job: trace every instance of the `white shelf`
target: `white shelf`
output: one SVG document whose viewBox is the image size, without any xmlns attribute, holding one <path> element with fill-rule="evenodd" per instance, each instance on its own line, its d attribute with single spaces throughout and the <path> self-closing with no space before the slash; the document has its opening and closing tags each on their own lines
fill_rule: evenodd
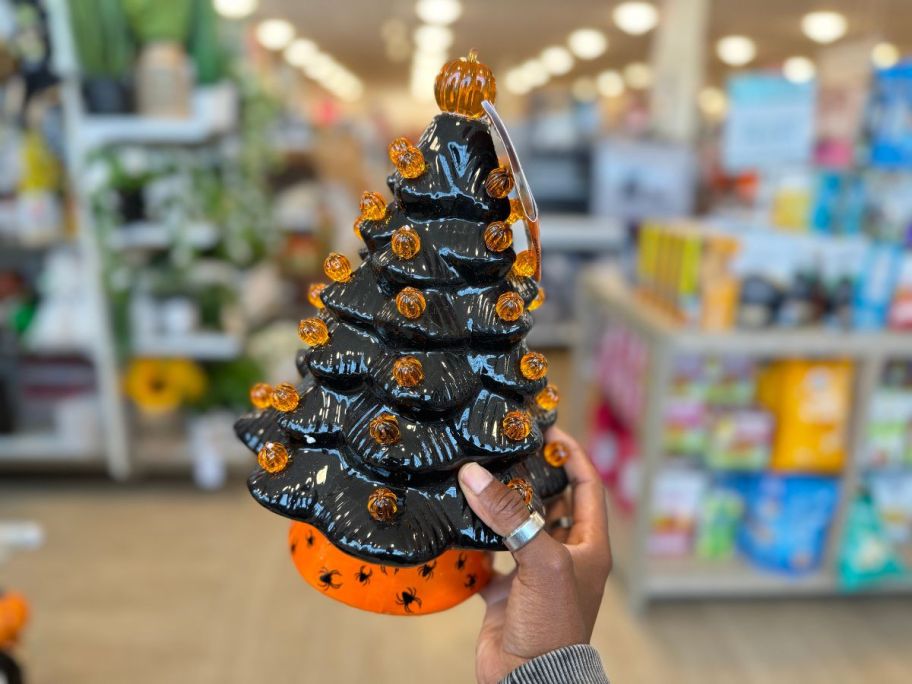
<svg viewBox="0 0 912 684">
<path fill-rule="evenodd" d="M 204 361 L 231 360 L 238 357 L 242 350 L 242 342 L 237 336 L 219 332 L 197 332 L 187 335 L 153 338 L 148 337 L 136 340 L 132 348 L 133 356 L 156 357 L 165 358 L 178 357 L 189 358 Z"/>
<path fill-rule="evenodd" d="M 113 144 L 188 145 L 203 143 L 218 135 L 230 132 L 234 127 L 237 115 L 236 95 L 232 84 L 224 83 L 211 86 L 198 88 L 193 95 L 191 115 L 187 119 L 158 118 L 135 115 L 87 115 L 82 118 L 81 131 L 81 142 L 86 150 Z"/>
<path fill-rule="evenodd" d="M 540 236 L 542 249 L 556 251 L 605 252 L 619 250 L 624 241 L 624 231 L 622 223 L 616 219 L 583 215 L 561 214 L 543 214 L 540 219 Z"/>
<path fill-rule="evenodd" d="M 130 250 L 165 250 L 180 241 L 185 241 L 195 248 L 200 249 L 206 249 L 216 245 L 219 236 L 217 228 L 211 224 L 200 222 L 190 224 L 181 229 L 183 235 L 177 240 L 169 228 L 163 225 L 150 222 L 135 222 L 123 226 L 110 233 L 107 239 L 108 246 L 112 249 L 117 251 Z"/>
<path fill-rule="evenodd" d="M 551 323 L 535 324 L 530 331 L 528 337 L 528 341 L 531 346 L 545 348 L 549 347 L 554 348 L 560 348 L 569 347 L 576 343 L 579 330 L 578 326 L 572 322 L 564 322 L 560 323 Z"/>
<path fill-rule="evenodd" d="M 6 435 L 0 435 L 0 465 L 7 463 L 33 463 L 85 461 L 101 461 L 101 454 L 94 450 L 88 449 L 81 445 L 75 444 L 52 432 L 44 433 L 29 433 Z"/>
<path fill-rule="evenodd" d="M 685 326 L 670 314 L 658 308 L 643 295 L 625 284 L 612 267 L 590 269 L 584 276 L 587 285 L 597 296 L 601 302 L 610 307 L 612 315 L 646 338 L 667 344 L 675 350 L 715 354 L 735 351 L 742 355 L 787 357 L 844 357 L 876 355 L 909 357 L 912 350 L 912 333 L 886 331 L 857 331 L 816 327 L 801 329 L 772 328 L 757 330 L 736 329 L 725 331 L 706 331 Z"/>
</svg>

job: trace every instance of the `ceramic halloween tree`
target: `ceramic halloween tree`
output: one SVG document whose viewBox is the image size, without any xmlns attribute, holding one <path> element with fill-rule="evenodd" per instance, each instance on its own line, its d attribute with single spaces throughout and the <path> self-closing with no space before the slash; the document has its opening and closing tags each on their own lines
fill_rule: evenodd
<svg viewBox="0 0 912 684">
<path fill-rule="evenodd" d="M 495 81 L 489 69 L 471 56 L 445 64 L 435 83 L 436 98 L 441 110 L 416 144 L 399 137 L 388 148 L 395 170 L 388 179 L 391 200 L 375 192 L 364 192 L 355 229 L 366 246 L 357 269 L 342 254 L 330 253 L 323 266 L 329 283 L 312 286 L 309 296 L 319 315 L 300 321 L 299 334 L 306 346 L 296 358 L 302 379 L 295 384 L 257 385 L 250 392 L 256 411 L 237 421 L 236 433 L 257 456 L 259 467 L 249 479 L 250 492 L 261 505 L 293 520 L 289 546 L 300 573 L 318 590 L 348 604 L 379 612 L 419 615 L 453 606 L 482 588 L 490 576 L 490 550 L 502 550 L 502 540 L 472 513 L 457 484 L 458 469 L 470 460 L 483 464 L 540 513 L 544 501 L 565 489 L 563 444 L 544 445 L 543 431 L 556 420 L 557 390 L 547 382 L 547 359 L 525 343 L 535 309 L 544 296 L 535 280 L 539 260 L 534 250 L 516 254 L 512 248 L 514 224 L 525 217 L 520 200 L 509 198 L 515 182 L 510 167 L 499 162 L 482 102 L 495 100 Z"/>
</svg>

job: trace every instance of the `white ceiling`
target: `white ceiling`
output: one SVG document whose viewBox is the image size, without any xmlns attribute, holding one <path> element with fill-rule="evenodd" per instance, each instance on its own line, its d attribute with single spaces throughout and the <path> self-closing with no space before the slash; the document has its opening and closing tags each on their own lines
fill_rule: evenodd
<svg viewBox="0 0 912 684">
<path fill-rule="evenodd" d="M 584 25 L 603 29 L 609 35 L 609 49 L 601 58 L 579 65 L 567 78 L 623 66 L 631 61 L 647 59 L 651 34 L 635 37 L 624 34 L 611 23 L 610 11 L 621 0 L 463 0 L 464 12 L 453 26 L 455 41 L 450 55 L 464 54 L 473 47 L 478 49 L 482 59 L 499 73 L 537 54 L 546 46 L 564 42 L 569 32 Z M 849 32 L 844 40 L 876 34 L 905 48 L 912 48 L 912 0 L 711 0 L 710 45 L 719 37 L 734 33 L 748 35 L 757 42 L 758 56 L 751 66 L 777 64 L 789 56 L 801 54 L 813 57 L 819 47 L 801 34 L 799 23 L 803 13 L 820 9 L 836 9 L 849 18 Z M 414 12 L 414 0 L 261 0 L 257 18 L 284 17 L 295 23 L 299 34 L 312 39 L 370 85 L 407 85 L 409 76 L 409 61 L 393 63 L 386 56 L 380 27 L 390 18 L 404 21 L 410 30 L 419 24 Z M 725 68 L 708 48 L 709 80 L 718 82 L 724 77 Z"/>
</svg>

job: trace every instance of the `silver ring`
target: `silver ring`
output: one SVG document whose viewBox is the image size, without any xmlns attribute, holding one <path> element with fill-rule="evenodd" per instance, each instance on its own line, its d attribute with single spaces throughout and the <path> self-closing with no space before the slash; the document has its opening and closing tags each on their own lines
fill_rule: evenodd
<svg viewBox="0 0 912 684">
<path fill-rule="evenodd" d="M 573 527 L 574 522 L 572 517 L 568 516 L 563 516 L 554 520 L 549 523 L 549 530 L 562 529 L 569 529 Z"/>
<path fill-rule="evenodd" d="M 531 541 L 545 526 L 545 519 L 538 513 L 533 511 L 527 520 L 520 525 L 504 538 L 504 543 L 509 551 L 515 552 L 521 549 Z"/>
</svg>

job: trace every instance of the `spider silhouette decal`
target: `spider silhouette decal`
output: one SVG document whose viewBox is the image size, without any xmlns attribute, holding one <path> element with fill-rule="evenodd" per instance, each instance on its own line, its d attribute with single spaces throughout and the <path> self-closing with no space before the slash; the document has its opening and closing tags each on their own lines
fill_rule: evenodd
<svg viewBox="0 0 912 684">
<path fill-rule="evenodd" d="M 341 576 L 341 572 L 337 570 L 329 570 L 323 566 L 320 571 L 318 579 L 321 588 L 325 591 L 331 588 L 336 589 L 340 588 L 342 586 L 341 582 L 336 583 L 333 579 L 337 576 Z"/>
<path fill-rule="evenodd" d="M 457 570 L 463 570 L 467 561 L 467 557 L 465 553 L 461 552 L 458 557 L 455 566 Z"/>
<path fill-rule="evenodd" d="M 363 585 L 368 585 L 373 574 L 373 570 L 371 569 L 365 570 L 365 566 L 363 564 L 355 575 L 355 579 Z"/>
<path fill-rule="evenodd" d="M 422 605 L 422 600 L 418 598 L 416 589 L 413 587 L 408 587 L 400 593 L 396 595 L 396 604 L 403 606 L 405 613 L 413 613 L 411 606 L 414 604 L 420 609 Z"/>
<path fill-rule="evenodd" d="M 433 576 L 434 571 L 436 567 L 436 561 L 428 563 L 421 566 L 418 571 L 420 576 L 429 581 Z"/>
<path fill-rule="evenodd" d="M 473 588 L 477 582 L 477 578 L 476 574 L 471 573 L 467 575 L 467 579 L 464 585 L 467 588 Z"/>
<path fill-rule="evenodd" d="M 389 570 L 388 566 L 384 565 L 381 565 L 380 567 L 382 574 L 387 575 L 389 574 L 388 570 Z M 401 569 L 398 567 L 393 567 L 392 569 L 391 567 L 392 573 L 393 575 L 397 575 L 400 570 Z"/>
<path fill-rule="evenodd" d="M 305 540 L 306 540 L 308 547 L 313 547 L 315 539 L 314 535 L 312 531 L 309 531 L 307 536 Z"/>
</svg>

